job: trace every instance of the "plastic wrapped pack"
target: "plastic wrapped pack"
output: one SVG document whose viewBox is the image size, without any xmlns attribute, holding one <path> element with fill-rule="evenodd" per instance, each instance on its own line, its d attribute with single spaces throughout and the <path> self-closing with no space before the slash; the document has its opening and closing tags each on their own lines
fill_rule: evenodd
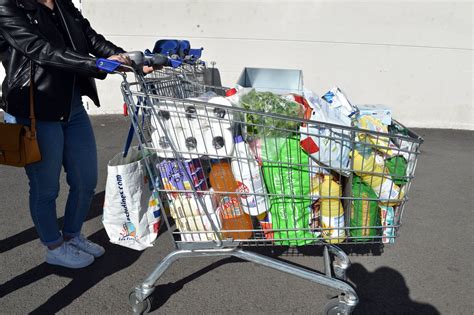
<svg viewBox="0 0 474 315">
<path fill-rule="evenodd" d="M 320 164 L 327 166 L 344 175 L 348 176 L 350 172 L 351 133 L 349 130 L 322 124 L 319 122 L 347 126 L 351 126 L 351 118 L 347 116 L 351 114 L 350 110 L 345 106 L 341 105 L 336 107 L 325 101 L 322 101 L 319 97 L 309 90 L 305 90 L 304 95 L 308 108 L 306 114 L 306 119 L 314 121 L 314 124 L 309 123 L 300 127 L 301 139 L 301 147 L 313 158 Z"/>
<path fill-rule="evenodd" d="M 300 149 L 298 138 L 268 138 L 261 145 L 263 166 L 262 167 L 265 182 L 268 192 L 275 195 L 270 197 L 270 208 L 272 227 L 276 230 L 273 234 L 275 240 L 275 244 L 284 245 L 303 245 L 312 241 L 306 238 L 315 238 L 309 230 L 310 213 L 307 208 L 311 205 L 310 190 L 310 175 L 308 166 L 308 155 Z M 280 195 L 291 196 L 295 197 L 285 197 Z M 286 231 L 278 231 L 278 229 L 283 229 Z"/>
<path fill-rule="evenodd" d="M 223 106 L 229 107 L 233 106 L 226 98 L 218 96 L 213 92 L 208 92 L 197 98 L 187 99 L 191 101 L 204 102 L 203 106 L 195 106 L 200 104 L 191 103 L 160 102 L 158 115 L 151 120 L 151 125 L 153 129 L 151 136 L 153 146 L 156 150 L 159 156 L 165 158 L 174 158 L 171 148 L 172 144 L 181 157 L 187 159 L 198 158 L 204 156 L 208 156 L 212 158 L 223 158 L 232 155 L 234 147 L 233 134 L 233 122 L 234 118 L 231 111 L 225 110 Z M 212 107 L 208 103 L 219 105 L 221 106 Z"/>
</svg>

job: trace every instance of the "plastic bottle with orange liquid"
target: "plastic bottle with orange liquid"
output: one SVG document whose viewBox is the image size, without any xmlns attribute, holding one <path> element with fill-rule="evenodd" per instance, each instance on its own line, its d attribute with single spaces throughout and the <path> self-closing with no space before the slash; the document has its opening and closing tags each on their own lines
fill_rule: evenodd
<svg viewBox="0 0 474 315">
<path fill-rule="evenodd" d="M 223 232 L 224 237 L 236 239 L 248 239 L 252 237 L 253 224 L 250 216 L 244 212 L 238 196 L 235 192 L 239 187 L 232 172 L 231 164 L 221 160 L 217 160 L 212 164 L 209 176 L 210 183 L 218 197 L 219 203 L 219 211 L 222 223 L 222 230 L 227 230 L 227 232 Z M 238 231 L 232 232 L 232 230 L 249 230 L 247 231 Z"/>
</svg>

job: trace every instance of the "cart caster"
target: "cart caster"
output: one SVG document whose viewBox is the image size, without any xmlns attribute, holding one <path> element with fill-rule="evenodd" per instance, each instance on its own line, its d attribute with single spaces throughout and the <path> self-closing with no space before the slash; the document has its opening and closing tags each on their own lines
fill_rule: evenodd
<svg viewBox="0 0 474 315">
<path fill-rule="evenodd" d="M 137 292 L 133 291 L 129 294 L 129 302 L 132 307 L 134 315 L 136 314 L 137 315 L 146 314 L 150 312 L 152 302 L 150 296 L 145 299 L 145 300 L 141 301 L 137 298 L 136 293 Z"/>
<path fill-rule="evenodd" d="M 341 280 L 343 281 L 347 281 L 346 268 L 342 268 L 336 263 L 334 263 L 333 268 L 334 274 L 336 278 Z"/>
<path fill-rule="evenodd" d="M 323 312 L 324 315 L 347 315 L 351 314 L 350 308 L 347 307 L 349 306 L 344 303 L 345 302 L 340 301 L 339 297 L 333 297 L 325 306 Z"/>
<path fill-rule="evenodd" d="M 329 252 L 334 255 L 334 260 L 332 264 L 332 270 L 334 273 L 335 278 L 343 281 L 347 281 L 347 277 L 346 272 L 350 265 L 350 260 L 348 256 L 338 247 L 334 245 L 326 245 L 324 254 L 325 256 L 326 264 L 325 268 L 328 269 L 330 268 L 329 263 L 330 261 Z"/>
</svg>

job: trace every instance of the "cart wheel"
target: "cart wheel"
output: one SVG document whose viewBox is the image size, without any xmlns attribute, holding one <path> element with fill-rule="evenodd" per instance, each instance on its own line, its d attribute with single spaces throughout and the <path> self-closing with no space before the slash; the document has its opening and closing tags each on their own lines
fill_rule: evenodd
<svg viewBox="0 0 474 315">
<path fill-rule="evenodd" d="M 338 297 L 335 298 L 333 298 L 325 305 L 323 313 L 325 315 L 347 315 L 345 305 L 341 304 Z"/>
<path fill-rule="evenodd" d="M 144 314 L 149 313 L 149 312 L 151 308 L 151 297 L 147 297 L 144 301 L 141 302 L 137 299 L 135 291 L 132 291 L 129 295 L 129 302 L 132 307 L 134 315 L 135 314 Z"/>
</svg>

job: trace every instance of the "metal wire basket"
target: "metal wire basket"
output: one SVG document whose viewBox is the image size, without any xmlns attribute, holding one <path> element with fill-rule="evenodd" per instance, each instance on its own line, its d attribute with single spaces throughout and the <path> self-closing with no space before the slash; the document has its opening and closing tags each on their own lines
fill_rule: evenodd
<svg viewBox="0 0 474 315">
<path fill-rule="evenodd" d="M 132 121 L 141 147 L 152 154 L 154 158 L 146 158 L 148 171 L 153 181 L 155 189 L 163 195 L 162 206 L 171 214 L 164 221 L 173 236 L 172 241 L 177 249 L 163 260 L 144 282 L 133 291 L 130 298 L 136 312 L 146 311 L 149 296 L 153 290 L 155 282 L 172 262 L 181 257 L 232 255 L 292 274 L 340 290 L 343 294 L 325 310 L 348 314 L 357 303 L 357 295 L 350 285 L 344 282 L 346 270 L 350 263 L 346 255 L 334 244 L 377 244 L 394 243 L 399 233 L 404 209 L 413 179 L 422 138 L 396 121 L 383 132 L 361 128 L 359 122 L 349 126 L 313 120 L 311 114 L 315 109 L 291 101 L 291 106 L 296 106 L 293 115 L 255 110 L 234 104 L 222 96 L 228 89 L 215 86 L 207 86 L 189 78 L 182 68 L 179 74 L 162 71 L 149 78 L 138 78 L 136 82 L 123 81 L 122 91 L 132 117 Z M 322 275 L 242 249 L 249 246 L 282 246 L 324 245 L 325 271 Z M 335 254 L 332 277 L 329 253 Z"/>
</svg>

